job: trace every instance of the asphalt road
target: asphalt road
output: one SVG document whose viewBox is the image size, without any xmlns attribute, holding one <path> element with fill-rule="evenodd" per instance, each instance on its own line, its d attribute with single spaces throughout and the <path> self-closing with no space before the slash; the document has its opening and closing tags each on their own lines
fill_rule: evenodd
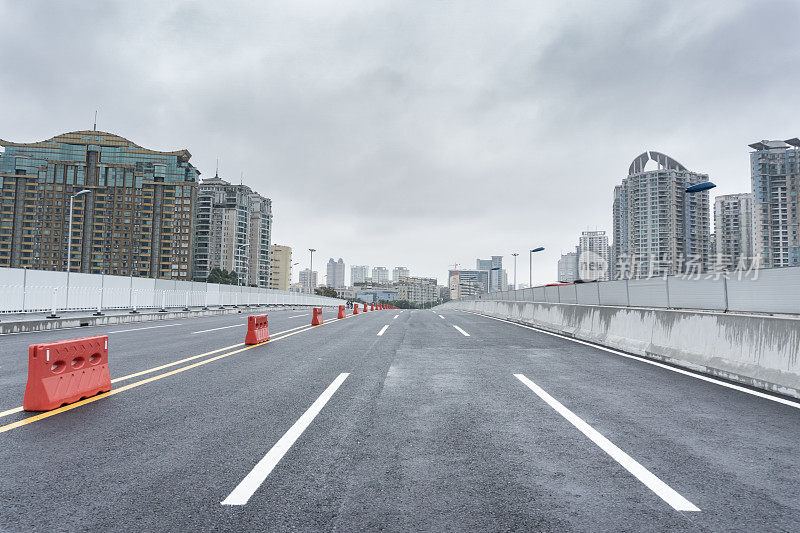
<svg viewBox="0 0 800 533">
<path fill-rule="evenodd" d="M 9 531 L 188 530 L 583 531 L 587 530 L 792 531 L 800 530 L 799 408 L 638 360 L 498 320 L 467 313 L 386 310 L 335 321 L 329 311 L 324 326 L 310 328 L 310 311 L 269 312 L 273 341 L 244 350 L 245 314 L 81 329 L 79 335 L 108 334 L 114 393 L 42 416 L 16 411 L 25 388 L 28 344 L 76 337 L 75 330 L 0 336 L 0 529 Z"/>
</svg>

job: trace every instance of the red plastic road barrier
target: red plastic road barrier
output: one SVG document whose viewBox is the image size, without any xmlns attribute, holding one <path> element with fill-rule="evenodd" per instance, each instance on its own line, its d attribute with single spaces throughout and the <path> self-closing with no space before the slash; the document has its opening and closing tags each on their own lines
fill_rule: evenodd
<svg viewBox="0 0 800 533">
<path fill-rule="evenodd" d="M 368 304 L 366 303 L 364 303 L 363 312 L 368 312 Z"/>
<path fill-rule="evenodd" d="M 23 409 L 27 411 L 47 411 L 104 392 L 111 391 L 111 384 L 108 361 L 108 337 L 104 335 L 40 344 L 29 345 L 28 377 L 23 400 Z"/>
<path fill-rule="evenodd" d="M 339 307 L 339 311 L 337 317 L 338 319 L 342 319 L 346 317 L 345 311 L 345 307 L 344 305 L 340 305 Z"/>
<path fill-rule="evenodd" d="M 313 316 L 311 324 L 312 326 L 317 325 L 321 325 L 323 322 L 322 312 L 322 308 L 313 308 Z"/>
<path fill-rule="evenodd" d="M 360 307 L 358 303 L 355 303 L 353 309 L 353 315 L 359 314 L 359 307 Z"/>
<path fill-rule="evenodd" d="M 375 310 L 375 304 L 373 303 L 371 304 L 370 305 L 370 310 L 373 311 Z"/>
<path fill-rule="evenodd" d="M 261 343 L 270 340 L 270 336 L 268 328 L 268 317 L 267 313 L 262 315 L 252 315 L 248 316 L 248 328 L 245 340 L 245 345 L 252 345 Z"/>
</svg>

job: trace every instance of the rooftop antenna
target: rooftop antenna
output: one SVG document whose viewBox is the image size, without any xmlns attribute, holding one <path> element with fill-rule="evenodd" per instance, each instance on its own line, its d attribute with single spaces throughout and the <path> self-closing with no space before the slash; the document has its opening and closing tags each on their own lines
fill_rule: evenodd
<svg viewBox="0 0 800 533">
<path fill-rule="evenodd" d="M 95 111 L 94 118 L 93 131 L 97 131 L 97 115 L 98 111 L 96 109 Z"/>
<path fill-rule="evenodd" d="M 243 183 L 243 170 L 240 174 L 240 187 Z"/>
<path fill-rule="evenodd" d="M 216 161 L 216 165 L 215 178 L 218 178 L 219 162 L 219 158 L 217 157 Z"/>
</svg>

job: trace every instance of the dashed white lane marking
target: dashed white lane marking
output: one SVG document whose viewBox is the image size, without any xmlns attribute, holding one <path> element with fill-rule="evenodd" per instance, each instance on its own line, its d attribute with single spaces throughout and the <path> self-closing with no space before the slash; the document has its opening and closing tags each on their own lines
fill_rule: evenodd
<svg viewBox="0 0 800 533">
<path fill-rule="evenodd" d="M 382 336 L 387 329 L 388 329 L 389 325 L 388 324 L 384 326 L 383 327 L 377 334 L 377 336 Z"/>
<path fill-rule="evenodd" d="M 289 317 L 288 317 L 289 319 L 294 318 L 302 317 L 307 316 L 309 315 L 307 314 L 300 314 L 302 315 L 297 315 Z"/>
<path fill-rule="evenodd" d="M 227 497 L 220 504 L 225 505 L 245 505 L 254 493 L 258 489 L 281 459 L 307 428 L 348 376 L 350 373 L 341 373 L 314 402 L 308 409 L 276 443 Z"/>
<path fill-rule="evenodd" d="M 630 354 L 617 350 L 570 337 L 538 328 L 521 324 L 515 322 L 486 315 L 480 313 L 467 311 L 467 313 L 473 314 L 490 319 L 503 322 L 530 330 L 588 346 L 617 355 L 691 377 L 755 396 L 798 409 L 800 409 L 800 403 L 776 396 L 771 395 L 727 382 L 721 381 L 711 377 L 695 373 L 679 368 L 668 365 L 640 356 Z"/>
<path fill-rule="evenodd" d="M 192 332 L 192 334 L 197 334 L 215 331 L 225 329 L 237 327 L 241 327 L 245 324 L 236 324 L 234 325 L 233 325 L 203 330 Z"/>
<path fill-rule="evenodd" d="M 676 510 L 681 511 L 700 511 L 700 509 L 686 499 L 605 437 L 541 388 L 521 373 L 513 375 L 530 389 L 593 442 L 663 500 Z"/>
<path fill-rule="evenodd" d="M 456 325 L 453 325 L 453 327 L 457 330 L 463 335 L 469 337 L 470 335 L 465 331 L 463 329 Z"/>
<path fill-rule="evenodd" d="M 178 323 L 176 324 L 162 325 L 152 326 L 137 328 L 121 330 L 112 331 L 107 333 L 116 333 L 145 330 L 160 328 L 172 327 L 177 326 L 182 324 Z"/>
<path fill-rule="evenodd" d="M 395 314 L 397 315 L 394 315 L 393 320 L 397 318 L 398 318 L 399 314 Z"/>
<path fill-rule="evenodd" d="M 440 314 L 438 315 L 441 319 L 445 319 L 446 318 L 442 315 Z"/>
</svg>

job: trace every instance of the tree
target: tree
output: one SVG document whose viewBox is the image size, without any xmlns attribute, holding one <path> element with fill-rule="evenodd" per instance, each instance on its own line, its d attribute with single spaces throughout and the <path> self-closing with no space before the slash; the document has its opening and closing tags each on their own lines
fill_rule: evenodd
<svg viewBox="0 0 800 533">
<path fill-rule="evenodd" d="M 215 268 L 211 270 L 207 279 L 207 283 L 213 283 L 229 285 L 234 285 L 238 284 L 238 278 L 236 272 L 234 271 L 229 272 L 223 269 Z"/>
<path fill-rule="evenodd" d="M 337 294 L 335 289 L 331 287 L 323 286 L 316 289 L 315 291 L 317 295 L 329 297 L 334 298 L 338 298 L 338 294 Z"/>
</svg>

